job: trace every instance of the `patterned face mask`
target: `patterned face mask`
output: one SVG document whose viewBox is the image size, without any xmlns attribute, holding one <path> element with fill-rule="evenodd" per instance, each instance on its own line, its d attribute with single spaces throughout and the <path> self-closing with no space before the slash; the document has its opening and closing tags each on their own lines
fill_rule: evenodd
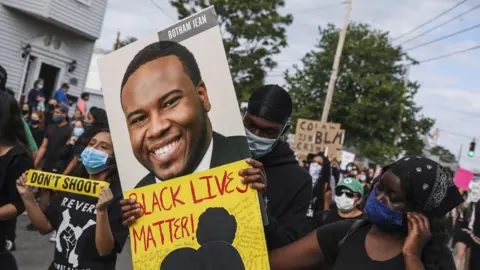
<svg viewBox="0 0 480 270">
<path fill-rule="evenodd" d="M 365 209 L 366 212 L 370 221 L 384 231 L 388 232 L 405 231 L 407 228 L 405 220 L 406 220 L 406 215 L 399 211 L 393 210 L 389 208 L 376 199 L 376 184 L 372 190 L 366 202 Z"/>
</svg>

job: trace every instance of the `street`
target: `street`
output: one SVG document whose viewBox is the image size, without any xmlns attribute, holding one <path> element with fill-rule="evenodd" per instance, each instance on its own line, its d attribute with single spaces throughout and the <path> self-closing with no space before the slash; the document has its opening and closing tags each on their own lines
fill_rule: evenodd
<svg viewBox="0 0 480 270">
<path fill-rule="evenodd" d="M 29 231 L 25 228 L 28 223 L 28 218 L 25 214 L 18 217 L 17 230 L 17 235 L 16 244 L 17 250 L 13 252 L 16 259 L 20 270 L 47 270 L 53 258 L 54 252 L 54 244 L 48 241 L 50 235 L 41 235 L 40 233 L 33 231 Z M 132 266 L 130 256 L 130 244 L 128 240 L 122 252 L 117 260 L 117 270 L 131 270 Z"/>
</svg>

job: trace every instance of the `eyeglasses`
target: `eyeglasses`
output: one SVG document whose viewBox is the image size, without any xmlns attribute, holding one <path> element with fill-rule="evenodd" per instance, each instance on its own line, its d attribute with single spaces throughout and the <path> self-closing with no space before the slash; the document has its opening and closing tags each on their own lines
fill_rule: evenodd
<svg viewBox="0 0 480 270">
<path fill-rule="evenodd" d="M 353 198 L 355 195 L 355 193 L 349 191 L 343 190 L 336 190 L 335 193 L 335 195 L 339 197 L 343 195 L 344 194 L 349 198 Z"/>
</svg>

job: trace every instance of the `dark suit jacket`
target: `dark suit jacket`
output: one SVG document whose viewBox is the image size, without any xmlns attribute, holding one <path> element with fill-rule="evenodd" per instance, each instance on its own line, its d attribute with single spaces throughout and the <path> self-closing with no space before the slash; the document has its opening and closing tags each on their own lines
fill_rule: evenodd
<svg viewBox="0 0 480 270">
<path fill-rule="evenodd" d="M 213 131 L 213 148 L 211 161 L 210 168 L 213 168 L 227 164 L 244 159 L 251 157 L 246 138 L 243 136 L 238 136 L 226 137 Z M 155 175 L 151 172 L 138 182 L 139 183 L 134 187 L 137 188 L 157 183 L 156 182 Z"/>
</svg>

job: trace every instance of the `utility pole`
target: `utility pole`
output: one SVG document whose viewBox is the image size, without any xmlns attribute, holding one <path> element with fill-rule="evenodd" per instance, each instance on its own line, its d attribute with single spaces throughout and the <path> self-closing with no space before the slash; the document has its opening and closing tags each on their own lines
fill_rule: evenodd
<svg viewBox="0 0 480 270">
<path fill-rule="evenodd" d="M 461 144 L 460 147 L 458 155 L 457 161 L 460 165 L 461 155 L 462 157 L 463 144 Z"/>
<path fill-rule="evenodd" d="M 352 6 L 352 0 L 347 0 L 347 6 L 346 13 L 344 19 L 344 24 L 342 29 L 340 33 L 335 56 L 330 79 L 326 96 L 322 115 L 321 120 L 323 122 L 327 122 L 334 90 L 335 84 L 337 79 L 338 71 L 339 66 L 345 40 L 347 30 L 349 23 L 349 19 Z"/>
<path fill-rule="evenodd" d="M 399 131 L 401 132 L 401 125 L 403 120 L 403 116 L 404 108 L 403 102 L 406 96 L 409 80 L 409 70 L 407 66 L 406 74 L 405 74 L 403 91 L 402 98 L 402 107 L 399 109 L 401 109 L 400 118 L 398 124 Z M 398 145 L 396 144 L 398 143 L 400 138 L 398 134 L 395 137 L 394 141 L 394 145 Z"/>
</svg>

